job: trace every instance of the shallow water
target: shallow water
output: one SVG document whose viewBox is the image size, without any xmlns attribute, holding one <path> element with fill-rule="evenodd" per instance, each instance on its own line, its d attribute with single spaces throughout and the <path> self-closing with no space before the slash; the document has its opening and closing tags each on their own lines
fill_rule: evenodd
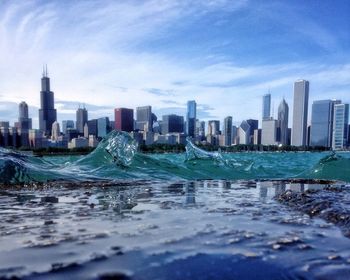
<svg viewBox="0 0 350 280">
<path fill-rule="evenodd" d="M 315 190 L 312 194 L 323 193 L 323 199 L 332 202 L 336 199 L 343 199 L 345 205 L 350 193 L 347 185 L 334 184 L 328 195 L 323 189 L 330 185 L 290 183 L 279 181 L 249 181 L 206 180 L 200 181 L 181 181 L 170 183 L 159 181 L 120 182 L 114 184 L 64 183 L 58 182 L 41 185 L 30 184 L 23 188 L 12 186 L 2 189 L 0 195 L 0 249 L 0 277 L 19 276 L 32 279 L 97 279 L 113 275 L 119 279 L 216 279 L 296 279 L 350 279 L 350 240 L 344 236 L 340 228 L 316 216 L 312 218 L 302 212 L 277 201 L 274 197 L 288 190 L 298 191 Z"/>
<path fill-rule="evenodd" d="M 137 152 L 137 144 L 125 133 L 113 132 L 90 154 L 85 156 L 37 158 L 0 148 L 0 278 L 20 277 L 26 279 L 280 279 L 350 279 L 350 153 L 244 153 L 228 154 L 204 152 L 188 142 L 186 154 L 145 155 Z"/>
</svg>

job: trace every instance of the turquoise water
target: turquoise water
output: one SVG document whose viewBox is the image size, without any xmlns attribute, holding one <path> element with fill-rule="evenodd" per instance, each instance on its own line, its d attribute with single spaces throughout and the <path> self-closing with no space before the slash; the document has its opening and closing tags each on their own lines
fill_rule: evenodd
<svg viewBox="0 0 350 280">
<path fill-rule="evenodd" d="M 208 179 L 250 180 L 255 179 L 323 179 L 350 182 L 350 153 L 342 152 L 334 154 L 330 152 L 316 153 L 305 152 L 271 153 L 266 152 L 236 153 L 207 153 L 198 149 L 191 142 L 186 146 L 187 152 L 182 154 L 142 154 L 137 151 L 137 146 L 128 135 L 118 132 L 112 132 L 92 153 L 86 156 L 74 157 L 48 157 L 40 158 L 23 155 L 3 149 L 0 150 L 0 176 L 3 182 L 11 182 L 15 183 L 35 181 L 44 182 L 50 180 L 72 180 L 76 181 L 89 180 L 149 179 L 174 180 L 185 179 L 189 180 Z"/>
</svg>

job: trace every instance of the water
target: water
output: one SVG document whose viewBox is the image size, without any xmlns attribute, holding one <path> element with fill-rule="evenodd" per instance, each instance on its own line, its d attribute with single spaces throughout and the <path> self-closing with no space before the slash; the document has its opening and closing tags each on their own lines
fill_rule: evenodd
<svg viewBox="0 0 350 280">
<path fill-rule="evenodd" d="M 0 278 L 20 277 L 26 279 L 281 279 L 350 279 L 350 157 L 348 153 L 240 153 L 234 154 L 206 153 L 189 144 L 185 154 L 146 155 L 138 153 L 134 141 L 125 134 L 113 132 L 94 152 L 87 156 L 38 158 L 19 154 L 2 149 L 0 153 L 0 177 L 2 181 L 0 188 Z"/>
<path fill-rule="evenodd" d="M 42 182 L 50 180 L 68 180 L 72 181 L 99 180 L 159 180 L 178 180 L 182 179 L 191 180 L 210 179 L 243 180 L 258 179 L 290 179 L 294 178 L 336 180 L 350 182 L 350 153 L 345 152 L 334 154 L 330 152 L 318 153 L 301 152 L 297 153 L 266 153 L 234 153 L 230 154 L 218 153 L 207 153 L 196 148 L 191 145 L 187 145 L 187 153 L 179 154 L 152 154 L 148 155 L 137 153 L 136 143 L 126 134 L 114 131 L 98 146 L 96 150 L 87 156 L 75 157 L 47 157 L 41 158 L 26 156 L 3 149 L 0 150 L 0 176 L 3 182 L 20 183 L 33 181 Z"/>
</svg>

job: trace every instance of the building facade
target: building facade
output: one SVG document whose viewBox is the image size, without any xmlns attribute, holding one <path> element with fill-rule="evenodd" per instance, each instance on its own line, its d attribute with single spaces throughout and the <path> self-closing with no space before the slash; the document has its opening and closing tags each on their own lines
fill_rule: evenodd
<svg viewBox="0 0 350 280">
<path fill-rule="evenodd" d="M 347 142 L 349 123 L 349 104 L 335 104 L 334 107 L 333 127 L 333 131 L 332 148 L 335 150 L 339 150 L 343 149 L 347 146 Z"/>
<path fill-rule="evenodd" d="M 136 110 L 136 128 L 137 130 L 146 131 L 152 131 L 153 124 L 152 111 L 152 107 L 150 106 L 143 106 L 141 107 L 137 107 Z"/>
<path fill-rule="evenodd" d="M 78 108 L 76 112 L 76 128 L 78 132 L 78 133 L 83 134 L 84 132 L 84 127 L 85 125 L 88 121 L 88 112 L 86 108 L 85 107 L 83 108 Z"/>
<path fill-rule="evenodd" d="M 116 130 L 130 132 L 134 130 L 134 113 L 133 109 L 123 108 L 116 108 L 114 114 L 115 112 L 115 128 Z"/>
<path fill-rule="evenodd" d="M 165 135 L 171 133 L 183 133 L 184 131 L 184 120 L 183 116 L 180 116 L 173 114 L 169 115 L 164 115 L 162 118 L 162 134 Z"/>
<path fill-rule="evenodd" d="M 269 119 L 271 115 L 271 94 L 269 93 L 264 95 L 263 94 L 262 105 L 262 120 L 267 119 Z"/>
<path fill-rule="evenodd" d="M 291 144 L 294 146 L 307 146 L 307 123 L 308 111 L 309 89 L 309 82 L 305 80 L 299 80 L 294 83 L 294 93 L 293 114 L 292 135 Z"/>
<path fill-rule="evenodd" d="M 88 120 L 87 124 L 88 130 L 88 136 L 85 137 L 88 137 L 90 135 L 94 135 L 96 138 L 98 134 L 98 120 L 96 119 L 91 119 L 93 120 Z"/>
<path fill-rule="evenodd" d="M 103 138 L 104 137 L 111 131 L 110 128 L 109 124 L 110 122 L 108 117 L 97 118 L 97 135 L 99 138 Z"/>
<path fill-rule="evenodd" d="M 58 141 L 59 140 L 60 132 L 60 127 L 58 122 L 56 120 L 52 125 L 51 139 L 55 141 Z"/>
<path fill-rule="evenodd" d="M 20 125 L 17 127 L 23 130 L 27 130 L 32 129 L 32 120 L 33 119 L 29 118 L 28 111 L 28 106 L 26 102 L 21 102 L 19 105 L 19 113 L 18 124 Z"/>
<path fill-rule="evenodd" d="M 277 141 L 276 142 L 277 136 L 277 129 L 278 121 L 272 118 L 268 119 L 266 119 L 262 121 L 262 125 L 261 142 L 262 145 L 275 145 Z"/>
<path fill-rule="evenodd" d="M 57 117 L 57 113 L 55 108 L 54 107 L 54 94 L 50 89 L 50 78 L 48 77 L 47 68 L 43 71 L 43 76 L 41 80 L 41 91 L 40 93 L 41 107 L 39 110 L 39 128 L 46 136 L 50 136 L 51 134 L 52 124 L 56 121 Z"/>
<path fill-rule="evenodd" d="M 207 134 L 211 136 L 219 135 L 221 133 L 220 130 L 220 121 L 218 120 L 209 120 L 208 123 L 208 132 Z"/>
<path fill-rule="evenodd" d="M 196 102 L 193 100 L 187 102 L 187 106 L 186 123 L 186 134 L 189 136 L 194 138 L 196 135 Z"/>
<path fill-rule="evenodd" d="M 229 116 L 224 119 L 224 146 L 231 146 L 232 144 L 232 118 L 233 117 Z"/>
<path fill-rule="evenodd" d="M 288 127 L 289 115 L 289 107 L 286 101 L 283 99 L 279 105 L 278 110 L 278 124 L 280 133 L 279 142 L 283 145 L 289 145 Z"/>
<path fill-rule="evenodd" d="M 334 104 L 339 104 L 342 102 L 339 100 L 320 100 L 318 101 L 314 101 L 312 105 L 312 113 L 310 133 L 310 146 L 314 146 L 331 147 L 332 145 L 333 124 L 334 110 Z"/>
<path fill-rule="evenodd" d="M 72 120 L 63 120 L 62 123 L 62 133 L 65 134 L 67 133 L 67 129 L 72 128 L 74 128 L 74 121 Z"/>
</svg>

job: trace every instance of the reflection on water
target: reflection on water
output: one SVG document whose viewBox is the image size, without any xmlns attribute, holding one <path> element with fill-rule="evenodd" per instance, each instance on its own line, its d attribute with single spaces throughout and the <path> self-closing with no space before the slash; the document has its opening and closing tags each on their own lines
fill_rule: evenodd
<svg viewBox="0 0 350 280">
<path fill-rule="evenodd" d="M 261 279 L 300 278 L 320 278 L 331 279 L 350 274 L 350 260 L 349 241 L 337 227 L 321 219 L 315 219 L 275 200 L 275 198 L 290 191 L 303 192 L 320 197 L 335 209 L 349 209 L 345 202 L 349 201 L 350 193 L 346 187 L 342 186 L 276 181 L 239 181 L 208 180 L 204 181 L 184 181 L 168 183 L 154 181 L 139 183 L 127 182 L 109 186 L 54 183 L 39 188 L 32 186 L 21 188 L 10 187 L 0 190 L 0 277 L 23 276 L 40 279 L 64 279 L 68 277 L 88 279 L 105 278 L 111 274 L 115 277 L 142 279 L 229 279 L 233 277 Z"/>
</svg>

